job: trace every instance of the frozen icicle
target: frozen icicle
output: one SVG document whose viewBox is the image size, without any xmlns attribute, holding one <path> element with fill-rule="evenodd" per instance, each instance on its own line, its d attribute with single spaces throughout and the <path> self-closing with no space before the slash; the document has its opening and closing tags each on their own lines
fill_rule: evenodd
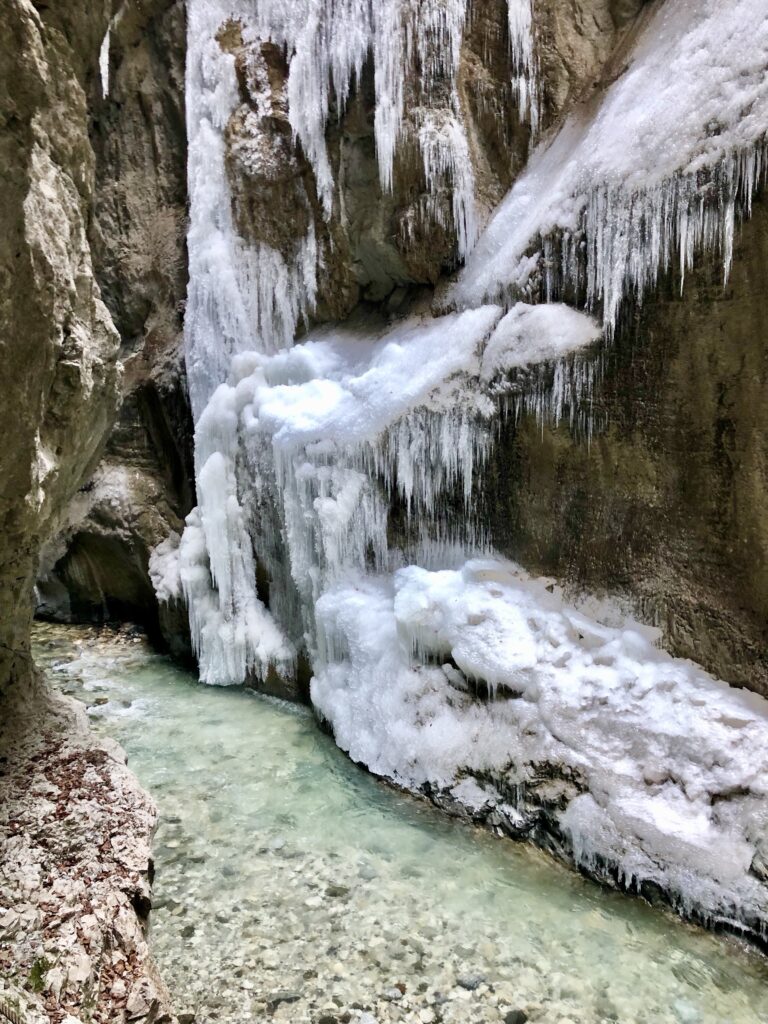
<svg viewBox="0 0 768 1024">
<path fill-rule="evenodd" d="M 256 568 L 251 537 L 238 490 L 238 410 L 245 398 L 237 388 L 223 384 L 218 388 L 201 417 L 196 429 L 197 487 L 198 507 L 188 516 L 179 551 L 179 571 L 183 592 L 188 605 L 193 645 L 199 659 L 201 680 L 215 684 L 243 683 L 250 673 L 264 679 L 271 668 L 285 674 L 293 670 L 295 651 L 259 598 L 256 589 Z"/>
<path fill-rule="evenodd" d="M 273 351 L 292 343 L 299 321 L 315 302 L 317 254 L 313 229 L 297 243 L 296 257 L 289 265 L 282 255 L 266 245 L 249 246 L 240 238 L 233 223 L 231 196 L 225 161 L 225 128 L 239 101 L 233 56 L 223 50 L 215 36 L 229 18 L 253 16 L 253 4 L 245 0 L 229 4 L 226 0 L 194 0 L 189 4 L 186 97 L 189 156 L 190 226 L 188 237 L 190 279 L 185 320 L 185 352 L 194 417 L 198 418 L 217 385 L 227 377 L 231 358 L 240 351 L 255 350 Z"/>
<path fill-rule="evenodd" d="M 433 219 L 440 221 L 439 209 L 435 201 L 440 184 L 445 181 L 452 194 L 452 209 L 453 225 L 456 235 L 459 258 L 464 259 L 477 241 L 478 227 L 475 206 L 475 182 L 466 134 L 460 119 L 453 115 L 426 111 L 419 132 L 419 139 L 428 191 L 432 200 L 430 213 Z"/>
<path fill-rule="evenodd" d="M 768 0 L 735 0 L 725 5 L 716 0 L 671 0 L 658 6 L 638 40 L 626 70 L 606 91 L 596 112 L 586 108 L 571 115 L 555 137 L 542 143 L 492 219 L 469 258 L 451 297 L 461 307 L 538 290 L 536 275 L 542 266 L 549 295 L 563 283 L 579 285 L 586 261 L 586 285 L 589 304 L 601 303 L 608 332 L 615 327 L 622 298 L 650 286 L 676 256 L 682 269 L 689 268 L 697 251 L 714 250 L 721 255 L 725 276 L 730 267 L 735 219 L 740 209 L 748 212 L 752 193 L 765 173 L 764 148 L 768 124 L 768 78 L 763 74 L 768 53 Z"/>
<path fill-rule="evenodd" d="M 532 134 L 536 134 L 539 122 L 539 87 L 534 46 L 533 0 L 508 0 L 508 22 L 514 74 L 513 85 L 521 120 L 528 115 L 530 119 Z"/>
<path fill-rule="evenodd" d="M 190 27 L 190 53 L 194 62 L 205 38 L 212 41 L 218 26 L 230 18 L 240 21 L 246 40 L 270 40 L 286 48 L 289 64 L 288 87 L 288 117 L 314 172 L 318 191 L 326 217 L 332 213 L 336 188 L 326 144 L 326 131 L 333 110 L 342 111 L 355 81 L 359 82 L 367 59 L 372 57 L 375 95 L 374 132 L 382 188 L 391 190 L 394 159 L 403 128 L 406 82 L 417 92 L 416 104 L 449 120 L 459 109 L 457 78 L 468 0 L 382 0 L 378 3 L 358 0 L 297 0 L 289 5 L 281 0 L 214 0 L 208 5 L 199 0 L 191 5 L 196 12 Z M 435 154 L 435 135 L 422 135 L 423 153 L 429 189 L 444 188 L 447 174 L 459 195 L 454 201 L 455 227 L 462 256 L 474 241 L 474 199 L 468 149 L 460 126 L 449 127 L 442 135 L 441 153 Z M 226 96 L 225 79 L 233 74 L 222 59 L 211 52 L 205 58 L 207 88 L 222 102 Z"/>
<path fill-rule="evenodd" d="M 109 93 L 110 49 L 111 25 L 108 25 L 105 35 L 100 48 L 99 59 L 100 78 L 102 89 L 102 95 L 105 99 Z"/>
</svg>

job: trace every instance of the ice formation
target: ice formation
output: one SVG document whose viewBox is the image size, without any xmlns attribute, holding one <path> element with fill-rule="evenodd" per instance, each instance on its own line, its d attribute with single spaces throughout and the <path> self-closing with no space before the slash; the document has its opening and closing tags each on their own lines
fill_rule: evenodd
<svg viewBox="0 0 768 1024">
<path fill-rule="evenodd" d="M 292 344 L 299 321 L 315 301 L 317 254 L 313 231 L 297 242 L 296 257 L 290 266 L 280 253 L 264 244 L 249 246 L 238 236 L 233 221 L 230 190 L 225 163 L 226 149 L 224 134 L 228 120 L 239 102 L 234 57 L 223 49 L 215 36 L 230 17 L 248 24 L 259 5 L 245 0 L 197 0 L 189 4 L 186 98 L 189 159 L 188 172 L 190 202 L 189 255 L 189 284 L 185 322 L 185 350 L 193 413 L 197 420 L 215 389 L 227 376 L 232 356 L 248 350 L 272 351 Z"/>
<path fill-rule="evenodd" d="M 99 59 L 99 64 L 100 78 L 102 90 L 102 95 L 105 99 L 109 93 L 110 52 L 111 30 L 111 25 L 108 25 L 105 35 L 100 48 Z"/>
<path fill-rule="evenodd" d="M 411 317 L 388 327 L 372 319 L 340 327 L 321 328 L 295 347 L 272 354 L 244 353 L 234 358 L 229 381 L 218 387 L 199 420 L 196 433 L 199 508 L 189 519 L 181 547 L 182 583 L 190 604 L 196 645 L 203 653 L 210 681 L 241 682 L 248 670 L 265 671 L 257 659 L 238 660 L 235 673 L 223 648 L 209 659 L 205 655 L 221 628 L 219 621 L 205 633 L 214 585 L 225 602 L 224 619 L 235 623 L 257 606 L 250 544 L 263 560 L 266 531 L 258 515 L 249 520 L 243 502 L 262 509 L 271 504 L 285 543 L 284 557 L 302 609 L 297 621 L 283 565 L 270 565 L 276 580 L 269 600 L 288 635 L 314 646 L 314 604 L 329 585 L 349 570 L 369 565 L 382 571 L 402 555 L 388 550 L 388 515 L 392 498 L 398 496 L 419 529 L 422 558 L 430 547 L 463 540 L 482 543 L 472 516 L 473 483 L 491 442 L 489 424 L 497 408 L 489 393 L 507 369 L 531 365 L 589 343 L 600 333 L 595 319 L 559 304 L 544 307 L 517 306 L 504 317 L 501 307 L 488 306 L 435 318 Z M 463 494 L 465 518 L 459 533 L 448 528 L 439 500 Z M 183 567 L 193 553 L 197 585 L 207 554 L 211 571 L 202 575 L 202 590 L 191 590 Z"/>
<path fill-rule="evenodd" d="M 727 274 L 737 213 L 746 210 L 760 176 L 767 108 L 768 0 L 669 0 L 652 8 L 626 65 L 590 112 L 578 110 L 539 147 L 479 241 L 469 146 L 461 115 L 456 76 L 469 0 L 297 0 L 191 0 L 188 13 L 187 107 L 191 210 L 186 355 L 196 429 L 197 500 L 180 542 L 156 549 L 151 566 L 160 597 L 185 596 L 202 679 L 220 685 L 292 670 L 299 649 L 310 653 L 315 671 L 312 699 L 350 755 L 405 785 L 440 787 L 467 804 L 494 803 L 512 818 L 523 814 L 493 787 L 494 776 L 522 793 L 540 765 L 568 775 L 575 790 L 552 814 L 581 864 L 614 866 L 628 884 L 656 883 L 689 910 L 765 929 L 767 892 L 751 869 L 766 822 L 764 782 L 768 720 L 765 705 L 658 651 L 638 628 L 602 626 L 505 562 L 472 560 L 489 545 L 475 511 L 478 472 L 493 442 L 493 420 L 509 401 L 557 420 L 590 396 L 596 370 L 588 348 L 616 323 L 622 297 L 650 285 L 677 249 L 683 271 L 701 246 L 721 251 Z M 443 316 L 413 316 L 391 323 L 367 318 L 316 329 L 291 347 L 314 304 L 320 256 L 313 229 L 298 239 L 293 260 L 236 234 L 225 162 L 225 127 L 238 103 L 234 58 L 215 37 L 234 18 L 246 43 L 269 39 L 286 48 L 290 124 L 313 168 L 323 212 L 332 213 L 337 193 L 324 137 L 333 106 L 342 109 L 369 56 L 374 72 L 376 149 L 382 186 L 390 189 L 397 146 L 407 127 L 416 131 L 432 217 L 447 217 L 441 194 L 451 189 L 450 229 L 467 261 Z M 539 119 L 539 85 L 531 0 L 508 0 L 511 58 L 518 107 L 535 132 Z M 603 312 L 603 321 L 554 300 L 563 285 Z M 419 105 L 406 93 L 419 66 Z M 494 699 L 478 700 L 476 682 Z"/>
<path fill-rule="evenodd" d="M 559 791 L 553 782 L 551 816 L 572 845 L 575 860 L 594 870 L 597 864 L 613 866 L 628 887 L 652 882 L 671 895 L 683 910 L 767 932 L 768 892 L 752 870 L 768 827 L 768 701 L 715 680 L 694 664 L 663 654 L 640 626 L 608 627 L 564 602 L 547 580 L 532 579 L 508 561 L 470 560 L 462 569 L 430 572 L 412 565 L 386 577 L 359 576 L 329 590 L 317 604 L 320 661 L 312 685 L 312 702 L 333 727 L 337 742 L 357 761 L 407 787 L 444 789 L 474 808 L 498 806 L 514 821 L 521 813 L 500 791 L 524 794 L 543 767 L 552 778 L 572 781 Z M 495 699 L 477 695 L 475 684 L 487 685 Z"/>
<path fill-rule="evenodd" d="M 542 142 L 490 222 L 453 290 L 452 300 L 461 307 L 498 301 L 539 287 L 533 274 L 544 256 L 548 289 L 553 292 L 562 281 L 578 285 L 586 261 L 586 293 L 588 306 L 601 302 L 606 328 L 615 328 L 621 300 L 628 293 L 641 294 L 672 261 L 676 253 L 682 273 L 691 266 L 695 253 L 704 249 L 720 251 L 726 278 L 731 264 L 735 221 L 740 208 L 748 212 L 753 192 L 764 174 L 764 147 L 768 121 L 768 4 L 765 0 L 677 0 L 657 5 L 637 40 L 624 70 L 604 94 L 596 111 L 593 101 L 571 114 L 555 136 Z"/>
<path fill-rule="evenodd" d="M 539 125 L 540 112 L 539 81 L 534 43 L 533 0 L 508 0 L 508 16 L 509 32 L 515 76 L 513 80 L 513 87 L 521 117 L 530 116 L 532 134 L 536 135 Z"/>
</svg>

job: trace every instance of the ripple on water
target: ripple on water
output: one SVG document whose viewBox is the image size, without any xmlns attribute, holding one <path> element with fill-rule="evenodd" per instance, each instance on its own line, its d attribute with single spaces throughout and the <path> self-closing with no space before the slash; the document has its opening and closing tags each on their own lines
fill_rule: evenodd
<svg viewBox="0 0 768 1024">
<path fill-rule="evenodd" d="M 617 1021 L 627 1024 L 764 1024 L 768 1021 L 768 961 L 733 942 L 716 938 L 624 896 L 601 889 L 535 851 L 449 821 L 427 805 L 388 789 L 350 763 L 317 728 L 308 710 L 239 690 L 204 687 L 127 634 L 46 625 L 37 628 L 36 656 L 57 683 L 89 704 L 95 728 L 114 737 L 127 749 L 131 766 L 159 803 L 161 818 L 155 843 L 156 877 L 151 936 L 154 953 L 180 1009 L 195 1010 L 197 1023 L 234 1024 L 255 1019 L 333 1024 L 346 1021 L 466 1024 L 522 1019 L 514 1010 L 547 1024 Z"/>
</svg>

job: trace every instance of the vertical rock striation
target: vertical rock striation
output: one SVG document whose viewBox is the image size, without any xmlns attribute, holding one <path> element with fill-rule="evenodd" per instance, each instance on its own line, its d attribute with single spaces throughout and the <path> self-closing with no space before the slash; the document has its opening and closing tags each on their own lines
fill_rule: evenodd
<svg viewBox="0 0 768 1024">
<path fill-rule="evenodd" d="M 186 288 L 186 137 L 184 111 L 185 7 L 179 0 L 161 0 L 147 4 L 128 1 L 116 8 L 105 52 L 105 89 L 94 100 L 91 136 L 96 158 L 96 188 L 94 260 L 102 294 L 121 336 L 120 359 L 124 369 L 122 410 L 99 468 L 69 507 L 62 529 L 44 552 L 38 582 L 38 615 L 66 621 L 130 620 L 144 623 L 155 639 L 183 658 L 189 655 L 184 616 L 167 604 L 158 609 L 148 572 L 150 552 L 170 534 L 182 530 L 184 517 L 194 503 L 191 425 L 181 349 L 182 321 Z"/>
<path fill-rule="evenodd" d="M 33 587 L 40 546 L 55 526 L 65 504 L 92 468 L 115 414 L 118 400 L 117 333 L 101 297 L 94 273 L 91 245 L 96 163 L 88 135 L 88 102 L 97 75 L 99 47 L 109 18 L 108 3 L 84 6 L 67 2 L 39 9 L 27 0 L 4 0 L 0 9 L 4 30 L 0 53 L 0 153 L 4 185 L 0 202 L 0 341 L 3 370 L 3 400 L 0 404 L 0 488 L 0 694 L 22 693 L 32 678 L 29 645 Z"/>
</svg>

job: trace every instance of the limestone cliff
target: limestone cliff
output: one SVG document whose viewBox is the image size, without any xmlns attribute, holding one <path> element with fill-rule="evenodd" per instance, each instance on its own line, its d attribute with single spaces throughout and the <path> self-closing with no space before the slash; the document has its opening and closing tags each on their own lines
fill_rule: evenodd
<svg viewBox="0 0 768 1024">
<path fill-rule="evenodd" d="M 68 510 L 62 529 L 43 554 L 38 583 L 38 615 L 68 621 L 132 620 L 144 623 L 155 638 L 181 657 L 189 656 L 184 612 L 157 605 L 147 571 L 151 549 L 183 525 L 183 517 L 193 505 L 192 440 L 181 349 L 182 323 L 186 282 L 186 148 L 184 110 L 185 13 L 182 2 L 161 0 L 152 4 L 122 3 L 111 21 L 106 92 L 95 100 L 90 134 L 96 158 L 95 263 L 102 294 L 121 336 L 120 358 L 124 371 L 122 411 L 101 464 Z"/>
<path fill-rule="evenodd" d="M 0 688 L 5 694 L 30 682 L 29 630 L 32 616 L 32 592 L 40 546 L 54 527 L 66 504 L 93 465 L 116 411 L 118 398 L 117 332 L 103 303 L 95 277 L 91 245 L 96 178 L 94 153 L 88 137 L 88 98 L 97 87 L 99 49 L 109 17 L 109 4 L 62 3 L 40 9 L 26 0 L 2 0 L 3 43 L 0 47 L 0 154 L 4 185 L 0 209 L 0 340 L 2 344 L 3 384 L 0 424 L 4 441 L 0 455 Z"/>
<path fill-rule="evenodd" d="M 531 416 L 506 420 L 479 492 L 495 547 L 533 570 L 550 572 L 569 584 L 625 596 L 644 618 L 660 625 L 670 651 L 694 658 L 724 678 L 765 692 L 768 672 L 765 650 L 764 434 L 759 401 L 765 362 L 759 268 L 764 265 L 765 213 L 759 204 L 753 219 L 744 224 L 731 281 L 724 290 L 719 269 L 705 260 L 682 292 L 671 275 L 621 322 L 617 338 L 594 356 L 602 370 L 593 397 L 593 436 L 537 424 Z M 191 435 L 178 353 L 184 295 L 185 134 L 183 113 L 184 21 L 182 5 L 159 0 L 148 6 L 123 5 L 113 23 L 109 96 L 97 106 L 93 134 L 98 180 L 96 264 L 104 295 L 122 336 L 129 397 L 102 467 L 73 506 L 65 532 L 45 554 L 41 611 L 63 617 L 137 617 L 159 632 L 158 613 L 173 615 L 162 627 L 166 640 L 184 650 L 177 607 L 157 612 L 147 573 L 148 551 L 175 530 L 193 503 Z M 375 305 L 388 316 L 429 304 L 460 262 L 451 178 L 430 193 L 418 140 L 427 108 L 441 117 L 448 108 L 447 83 L 440 80 L 428 97 L 416 73 L 406 81 L 406 115 L 388 190 L 381 186 L 375 147 L 373 67 L 369 61 L 345 104 L 331 111 L 325 137 L 335 188 L 328 215 L 309 155 L 289 124 L 286 48 L 245 41 L 241 25 L 232 20 L 218 33 L 218 44 L 236 59 L 239 100 L 226 128 L 228 177 L 236 226 L 248 244 L 268 246 L 292 266 L 300 259 L 299 242 L 312 230 L 322 268 L 309 323 L 339 319 Z M 480 219 L 487 218 L 526 162 L 531 142 L 531 117 L 520 119 L 510 88 L 512 73 L 506 2 L 471 5 L 461 45 L 456 89 Z M 617 74 L 644 5 L 642 0 L 555 0 L 535 5 L 541 134 Z"/>
</svg>

